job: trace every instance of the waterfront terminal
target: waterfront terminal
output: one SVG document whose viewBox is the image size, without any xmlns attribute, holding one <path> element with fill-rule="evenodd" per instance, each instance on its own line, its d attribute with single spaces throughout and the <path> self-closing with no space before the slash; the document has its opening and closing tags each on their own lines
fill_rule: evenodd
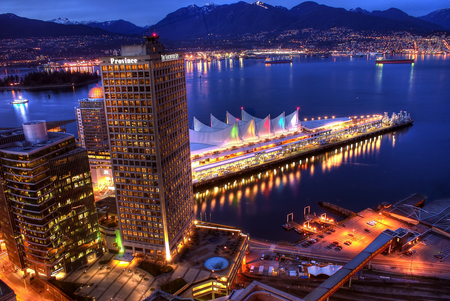
<svg viewBox="0 0 450 301">
<path fill-rule="evenodd" d="M 306 157 L 345 143 L 367 137 L 373 137 L 385 132 L 392 131 L 399 127 L 411 125 L 413 121 L 407 111 L 402 111 L 389 117 L 387 111 L 384 115 L 372 115 L 341 117 L 332 116 L 300 121 L 298 117 L 298 110 L 286 116 L 284 112 L 273 120 L 268 116 L 262 119 L 253 116 L 241 109 L 241 119 L 233 116 L 227 112 L 225 123 L 211 115 L 210 126 L 202 123 L 194 118 L 194 129 L 190 131 L 192 174 L 194 188 L 236 176 L 245 172 L 264 169 L 273 164 L 277 164 L 298 157 Z"/>
</svg>

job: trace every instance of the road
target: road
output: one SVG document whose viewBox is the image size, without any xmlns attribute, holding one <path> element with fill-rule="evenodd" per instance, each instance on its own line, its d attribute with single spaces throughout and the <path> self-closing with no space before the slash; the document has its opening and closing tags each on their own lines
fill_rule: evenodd
<svg viewBox="0 0 450 301">
<path fill-rule="evenodd" d="M 7 284 L 10 288 L 14 290 L 18 301 L 49 301 L 53 299 L 49 293 L 45 294 L 40 294 L 27 284 L 25 285 L 21 272 L 13 273 L 13 265 L 9 261 L 7 257 L 7 252 L 0 253 L 0 265 L 1 263 L 0 272 L 0 279 Z"/>
</svg>

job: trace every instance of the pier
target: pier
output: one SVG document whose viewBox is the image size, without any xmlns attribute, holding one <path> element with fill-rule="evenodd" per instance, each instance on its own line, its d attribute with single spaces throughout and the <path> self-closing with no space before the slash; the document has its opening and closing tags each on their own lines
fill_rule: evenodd
<svg viewBox="0 0 450 301">
<path fill-rule="evenodd" d="M 280 147 L 278 156 L 269 159 L 269 161 L 255 162 L 225 173 L 213 173 L 210 178 L 203 179 L 200 181 L 194 181 L 193 185 L 194 191 L 201 187 L 206 187 L 221 184 L 225 184 L 232 179 L 238 176 L 268 169 L 272 166 L 292 161 L 294 159 L 308 159 L 331 150 L 339 148 L 349 144 L 362 141 L 366 139 L 378 139 L 378 136 L 385 133 L 393 132 L 401 128 L 407 127 L 412 125 L 414 121 L 410 120 L 407 122 L 391 125 L 386 125 L 354 132 L 346 135 L 339 132 L 328 135 L 325 139 L 318 137 L 311 140 L 304 140 L 284 145 Z"/>
<path fill-rule="evenodd" d="M 293 213 L 287 214 L 287 223 L 283 224 L 283 228 L 288 231 L 294 229 L 297 233 L 302 234 L 319 234 L 326 230 L 328 226 L 336 225 L 334 219 L 326 217 L 326 213 L 322 214 L 319 216 L 315 214 L 310 214 L 310 206 L 304 207 L 304 220 L 303 224 L 299 224 L 293 220 Z"/>
<path fill-rule="evenodd" d="M 354 212 L 331 203 L 325 202 L 319 202 L 318 205 L 323 208 L 334 214 L 338 215 L 342 217 L 347 218 L 355 217 L 357 214 Z"/>
</svg>

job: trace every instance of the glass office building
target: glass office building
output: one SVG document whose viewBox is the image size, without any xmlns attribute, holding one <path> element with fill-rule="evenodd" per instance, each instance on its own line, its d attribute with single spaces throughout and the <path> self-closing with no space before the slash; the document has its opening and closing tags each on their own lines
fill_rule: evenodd
<svg viewBox="0 0 450 301">
<path fill-rule="evenodd" d="M 12 262 L 21 269 L 28 268 L 35 271 L 39 276 L 50 278 L 60 271 L 70 272 L 83 265 L 100 254 L 98 222 L 91 181 L 87 151 L 76 146 L 75 137 L 70 134 L 55 132 L 47 132 L 45 121 L 31 121 L 23 124 L 24 140 L 1 145 L 0 150 L 2 187 L 3 191 L 0 201 L 0 206 L 7 209 L 0 218 L 8 223 L 2 223 L 2 229 L 6 229 L 8 254 Z"/>
</svg>

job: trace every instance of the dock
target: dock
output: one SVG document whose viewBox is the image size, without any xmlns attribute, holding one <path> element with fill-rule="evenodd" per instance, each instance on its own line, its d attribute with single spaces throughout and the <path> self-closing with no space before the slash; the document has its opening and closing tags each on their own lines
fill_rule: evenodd
<svg viewBox="0 0 450 301">
<path fill-rule="evenodd" d="M 300 234 L 306 233 L 310 234 L 314 234 L 318 233 L 318 231 L 316 227 L 311 227 L 308 225 L 301 225 L 296 222 L 292 221 L 289 224 L 293 227 L 296 232 Z"/>
<path fill-rule="evenodd" d="M 350 218 L 358 215 L 354 212 L 347 209 L 341 207 L 337 205 L 326 202 L 319 202 L 318 205 L 323 208 L 332 213 L 340 216 L 344 218 Z"/>
</svg>

